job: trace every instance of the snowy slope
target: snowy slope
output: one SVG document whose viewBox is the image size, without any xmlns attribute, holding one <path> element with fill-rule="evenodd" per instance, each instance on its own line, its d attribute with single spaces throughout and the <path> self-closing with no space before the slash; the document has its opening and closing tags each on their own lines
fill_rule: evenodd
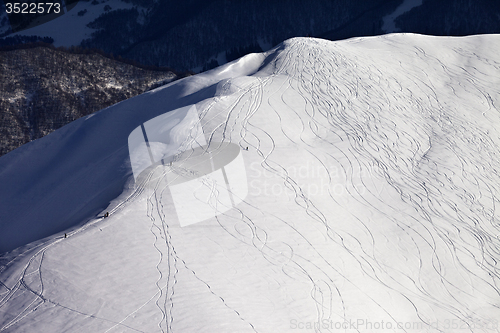
<svg viewBox="0 0 500 333">
<path fill-rule="evenodd" d="M 90 1 L 78 1 L 75 6 L 64 14 L 48 22 L 14 33 L 8 35 L 9 37 L 20 36 L 30 36 L 34 35 L 43 37 L 47 36 L 54 39 L 53 45 L 57 47 L 62 46 L 68 47 L 80 45 L 82 41 L 92 37 L 92 33 L 97 30 L 88 27 L 87 25 L 95 20 L 105 12 L 104 8 L 108 6 L 112 9 L 108 12 L 125 9 L 130 9 L 134 7 L 132 3 L 127 3 L 121 0 L 105 0 L 93 5 Z M 10 24 L 0 28 L 0 33 L 6 32 L 10 28 Z M 82 11 L 86 11 L 83 17 L 77 14 Z"/>
<path fill-rule="evenodd" d="M 265 54 L 253 54 L 209 72 L 184 79 L 113 106 L 71 124 L 0 158 L 0 244 L 2 253 L 0 272 L 0 332 L 281 332 L 293 331 L 399 332 L 499 332 L 500 311 L 500 223 L 497 208 L 500 189 L 500 110 L 500 56 L 497 51 L 500 35 L 447 38 L 402 34 L 334 42 L 315 39 L 291 39 Z M 179 211 L 208 209 L 214 210 L 211 218 L 184 226 Z M 235 191 L 235 177 L 246 177 L 247 191 Z M 178 193 L 195 204 L 180 208 Z M 242 147 L 229 159 L 228 143 Z M 242 166 L 234 170 L 228 163 L 241 157 Z M 199 121 L 192 121 L 191 110 L 197 110 Z M 176 155 L 168 147 L 174 143 L 180 149 Z M 145 165 L 137 164 L 137 156 L 144 156 Z M 173 139 L 175 134 L 184 133 L 185 140 Z M 112 214 L 107 219 L 100 218 L 105 210 Z M 165 133 L 167 140 L 156 134 Z"/>
</svg>

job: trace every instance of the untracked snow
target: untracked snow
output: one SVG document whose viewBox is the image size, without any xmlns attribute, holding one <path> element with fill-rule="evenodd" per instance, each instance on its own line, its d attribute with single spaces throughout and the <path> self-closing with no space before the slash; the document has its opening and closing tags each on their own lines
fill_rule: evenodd
<svg viewBox="0 0 500 333">
<path fill-rule="evenodd" d="M 500 224 L 498 207 L 500 192 L 500 60 L 498 35 L 451 38 L 401 34 L 334 42 L 309 38 L 292 39 L 263 54 L 252 54 L 208 72 L 190 77 L 114 105 L 0 157 L 0 332 L 374 332 L 499 332 L 500 311 Z M 221 199 L 223 193 L 231 192 L 232 171 L 226 169 L 224 181 L 209 174 L 196 177 L 195 158 L 188 150 L 167 162 L 152 163 L 134 178 L 128 144 L 130 134 L 145 123 L 168 112 L 191 106 L 197 108 L 199 123 L 185 122 L 202 128 L 207 144 L 203 146 L 209 164 L 224 156 L 227 143 L 239 146 L 248 191 L 231 207 Z M 190 210 L 212 208 L 213 217 L 184 227 L 179 223 L 177 194 L 170 191 L 171 179 L 184 175 L 197 179 L 199 188 L 181 194 L 193 201 Z M 148 141 L 156 155 L 169 148 Z"/>
</svg>

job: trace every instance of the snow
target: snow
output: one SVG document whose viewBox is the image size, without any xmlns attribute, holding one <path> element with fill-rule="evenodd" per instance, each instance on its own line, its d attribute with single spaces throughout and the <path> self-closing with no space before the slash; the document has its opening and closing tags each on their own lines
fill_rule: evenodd
<svg viewBox="0 0 500 333">
<path fill-rule="evenodd" d="M 384 17 L 383 20 L 382 30 L 387 33 L 392 33 L 401 31 L 396 27 L 395 23 L 395 19 L 405 13 L 416 7 L 421 6 L 424 0 L 404 0 L 402 4 L 398 6 L 394 12 Z"/>
<path fill-rule="evenodd" d="M 500 123 L 500 57 L 496 49 L 498 34 L 457 38 L 394 34 L 332 42 L 310 38 L 294 38 L 265 53 L 250 55 L 216 69 L 178 81 L 117 104 L 71 124 L 0 158 L 0 331 L 11 332 L 293 332 L 297 331 L 396 332 L 499 332 L 500 299 L 498 263 L 500 225 L 498 212 Z M 185 212 L 195 216 L 186 224 Z M 173 141 L 171 130 L 180 135 Z"/>
<path fill-rule="evenodd" d="M 54 41 L 53 45 L 57 47 L 63 46 L 67 47 L 74 46 L 79 46 L 83 40 L 90 38 L 95 29 L 86 26 L 92 22 L 105 12 L 104 7 L 108 4 L 113 10 L 124 9 L 130 9 L 135 6 L 131 3 L 126 3 L 121 0 L 109 0 L 95 5 L 91 4 L 91 1 L 78 1 L 76 5 L 71 10 L 55 19 L 37 26 L 8 35 L 9 38 L 17 35 L 24 36 L 31 36 L 31 35 L 52 37 Z M 83 16 L 78 16 L 79 11 L 88 10 Z"/>
</svg>

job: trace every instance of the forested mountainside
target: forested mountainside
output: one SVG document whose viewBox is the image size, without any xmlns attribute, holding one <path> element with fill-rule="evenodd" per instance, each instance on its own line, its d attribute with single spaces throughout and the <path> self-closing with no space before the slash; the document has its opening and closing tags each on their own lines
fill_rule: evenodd
<svg viewBox="0 0 500 333">
<path fill-rule="evenodd" d="M 162 1 L 139 3 L 134 8 L 107 12 L 88 25 L 95 30 L 91 38 L 82 42 L 82 46 L 99 48 L 146 64 L 166 66 L 182 70 L 209 67 L 222 64 L 227 53 L 248 47 L 256 51 L 272 46 L 290 37 L 310 35 L 334 40 L 360 36 L 377 35 L 387 32 L 382 29 L 384 18 L 402 4 L 403 0 L 336 0 L 315 0 L 307 1 L 297 0 L 279 1 L 257 0 L 253 1 L 207 0 L 189 0 L 185 1 Z M 397 31 L 423 33 L 433 35 L 465 35 L 500 32 L 500 2 L 488 0 L 424 0 L 421 5 L 396 18 Z"/>
<path fill-rule="evenodd" d="M 459 36 L 475 34 L 500 33 L 500 1 L 492 0 L 441 0 L 437 1 L 423 1 L 422 6 L 415 8 L 411 11 L 402 15 L 396 19 L 396 24 L 400 27 L 401 31 L 444 36 Z"/>
<path fill-rule="evenodd" d="M 0 82 L 0 155 L 3 155 L 28 142 L 42 137 L 74 120 L 144 92 L 159 85 L 167 83 L 181 76 L 171 71 L 148 70 L 102 56 L 95 53 L 77 54 L 46 47 L 34 48 L 0 51 L 0 71 L 2 75 Z"/>
<path fill-rule="evenodd" d="M 290 37 L 318 34 L 344 24 L 360 13 L 375 5 L 388 2 L 367 0 L 358 1 L 342 0 L 333 1 L 327 0 L 304 1 L 300 0 L 276 1 L 258 0 L 254 1 L 200 0 L 181 1 L 156 1 L 145 12 L 138 7 L 128 10 L 106 13 L 93 22 L 88 26 L 97 29 L 92 38 L 84 41 L 81 46 L 98 48 L 136 60 L 142 63 L 166 66 L 179 69 L 191 69 L 208 63 L 211 59 L 229 50 L 256 45 L 274 45 Z M 118 26 L 128 28 L 115 31 Z"/>
<path fill-rule="evenodd" d="M 488 0 L 424 0 L 420 1 L 402 0 L 398 1 L 387 1 L 364 12 L 346 24 L 325 33 L 319 36 L 327 39 L 336 40 L 360 36 L 378 35 L 383 33 L 396 32 L 416 33 L 439 36 L 462 36 L 493 33 L 500 33 L 500 2 Z M 384 30 L 385 20 L 400 6 L 404 6 L 412 3 L 418 4 L 394 18 L 394 30 L 390 31 Z"/>
<path fill-rule="evenodd" d="M 56 46 L 79 46 L 98 49 L 133 60 L 145 65 L 165 66 L 181 70 L 203 71 L 240 57 L 249 52 L 264 51 L 290 37 L 311 36 L 334 40 L 396 32 L 404 32 L 443 36 L 447 35 L 458 36 L 491 33 L 500 33 L 500 1 L 490 0 L 299 0 L 257 0 L 247 1 L 225 0 L 80 0 L 72 10 L 52 22 L 13 35 L 5 13 L 0 11 L 0 37 L 18 38 L 22 41 L 28 37 L 52 42 Z M 0 41 L 12 45 L 18 39 Z M 391 24 L 387 25 L 388 17 Z"/>
</svg>

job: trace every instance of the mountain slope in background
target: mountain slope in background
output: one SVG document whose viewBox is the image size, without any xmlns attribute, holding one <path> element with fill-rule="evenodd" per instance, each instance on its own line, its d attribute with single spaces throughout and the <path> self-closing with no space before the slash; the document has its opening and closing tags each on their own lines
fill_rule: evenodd
<svg viewBox="0 0 500 333">
<path fill-rule="evenodd" d="M 237 53 L 239 57 L 251 50 L 266 50 L 288 38 L 309 35 L 334 40 L 396 32 L 410 32 L 434 35 L 468 35 L 490 33 L 500 33 L 500 2 L 488 0 L 429 0 L 425 1 L 405 0 L 361 0 L 353 1 L 341 0 L 285 1 L 228 1 L 224 0 L 154 1 L 136 0 L 124 2 L 117 0 L 101 1 L 80 1 L 72 11 L 49 23 L 16 34 L 35 35 L 52 37 L 56 46 L 80 45 L 86 47 L 95 48 L 149 65 L 165 66 L 181 70 L 192 70 L 196 72 L 225 63 L 228 54 Z"/>
<path fill-rule="evenodd" d="M 448 38 L 402 34 L 334 42 L 308 38 L 291 39 L 265 54 L 253 54 L 209 72 L 186 78 L 120 103 L 79 120 L 0 158 L 0 242 L 2 249 L 0 275 L 0 331 L 185 332 L 285 332 L 299 329 L 325 332 L 343 329 L 369 333 L 375 328 L 386 331 L 455 332 L 457 326 L 473 332 L 498 332 L 500 313 L 499 235 L 500 139 L 498 35 Z M 191 144 L 202 142 L 192 131 L 201 127 L 209 145 L 198 155 L 189 155 L 150 166 L 134 183 L 131 132 L 151 137 L 141 146 L 147 159 L 166 150 L 161 136 L 149 136 L 151 119 L 171 119 L 157 126 L 158 133 L 174 129 Z M 207 166 L 226 156 L 225 145 L 231 143 L 243 148 L 237 152 L 242 159 L 248 193 L 237 206 L 227 204 L 226 194 L 232 193 L 232 171 L 226 170 L 226 176 L 198 175 L 200 157 L 207 157 Z M 212 209 L 214 217 L 182 227 L 179 212 L 183 202 L 197 202 L 182 209 L 195 213 L 203 209 Z M 181 202 L 171 180 L 189 175 L 194 190 L 181 193 Z M 195 122 L 179 121 L 174 115 L 185 107 L 194 107 L 199 115 Z M 112 214 L 106 219 L 101 219 L 103 207 Z"/>
<path fill-rule="evenodd" d="M 183 74 L 170 71 L 148 70 L 107 58 L 95 53 L 77 54 L 43 47 L 5 51 L 0 51 L 0 65 L 2 76 L 0 83 L 0 156 L 26 143 L 39 138 L 79 118 L 163 84 L 170 82 Z"/>
<path fill-rule="evenodd" d="M 422 5 L 396 18 L 396 24 L 402 32 L 411 32 L 447 36 L 461 36 L 473 33 L 477 34 L 498 33 L 500 21 L 500 2 L 487 0 L 469 1 L 461 1 L 446 0 L 442 1 L 423 1 Z"/>
</svg>

